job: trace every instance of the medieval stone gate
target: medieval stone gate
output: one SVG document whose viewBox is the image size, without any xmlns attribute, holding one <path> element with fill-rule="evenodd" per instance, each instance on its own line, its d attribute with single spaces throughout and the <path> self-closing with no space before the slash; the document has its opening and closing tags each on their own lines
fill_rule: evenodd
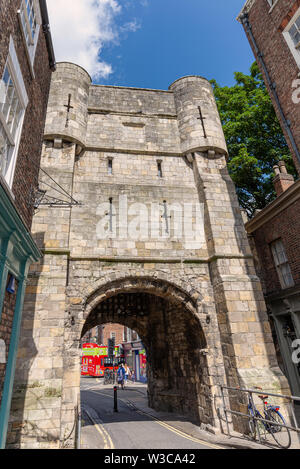
<svg viewBox="0 0 300 469">
<path fill-rule="evenodd" d="M 157 409 L 182 412 L 197 421 L 215 427 L 219 425 L 213 406 L 213 396 L 219 383 L 250 386 L 256 384 L 285 392 L 287 384 L 278 367 L 260 283 L 256 275 L 234 187 L 226 168 L 227 150 L 211 86 L 205 79 L 195 76 L 179 79 L 166 91 L 92 85 L 90 77 L 82 68 L 70 63 L 60 63 L 53 77 L 50 94 L 42 158 L 41 180 L 39 197 L 41 202 L 35 216 L 33 230 L 43 255 L 41 262 L 32 266 L 25 304 L 8 439 L 8 445 L 18 447 L 60 447 L 73 446 L 75 409 L 79 404 L 80 372 L 80 338 L 90 327 L 107 322 L 118 322 L 136 330 L 144 342 L 148 355 L 149 404 Z"/>
</svg>

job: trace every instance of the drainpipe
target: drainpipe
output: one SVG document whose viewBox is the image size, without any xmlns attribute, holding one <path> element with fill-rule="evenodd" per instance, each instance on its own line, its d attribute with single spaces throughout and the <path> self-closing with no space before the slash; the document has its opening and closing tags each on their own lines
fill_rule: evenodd
<svg viewBox="0 0 300 469">
<path fill-rule="evenodd" d="M 243 25 L 250 38 L 256 54 L 261 65 L 263 69 L 274 98 L 278 107 L 279 112 L 285 129 L 287 133 L 296 156 L 300 165 L 300 153 L 296 143 L 292 132 L 290 128 L 290 121 L 286 119 L 280 103 L 278 95 L 276 91 L 276 83 L 272 81 L 269 73 L 263 58 L 263 55 L 259 49 L 253 34 L 252 31 L 252 27 L 249 21 L 248 13 L 244 13 L 240 18 Z"/>
<path fill-rule="evenodd" d="M 42 19 L 42 28 L 45 36 L 47 48 L 49 59 L 50 69 L 53 71 L 57 70 L 56 69 L 56 63 L 53 45 L 50 29 L 49 19 L 47 7 L 46 0 L 39 0 Z"/>
</svg>

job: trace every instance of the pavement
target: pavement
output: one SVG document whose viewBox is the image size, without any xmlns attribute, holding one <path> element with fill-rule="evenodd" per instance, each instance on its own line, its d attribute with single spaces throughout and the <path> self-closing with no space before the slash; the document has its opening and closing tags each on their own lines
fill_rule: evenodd
<svg viewBox="0 0 300 469">
<path fill-rule="evenodd" d="M 114 412 L 113 385 L 103 385 L 103 380 L 89 377 L 83 377 L 81 383 L 82 423 L 81 442 L 81 449 L 227 449 L 278 449 L 278 446 L 271 441 L 266 441 L 263 445 L 253 441 L 243 435 L 233 432 L 230 436 L 220 433 L 213 434 L 192 423 L 183 416 L 179 414 L 163 412 L 158 412 L 148 407 L 147 392 L 147 385 L 140 383 L 129 383 L 124 390 L 118 389 L 118 413 Z M 300 449 L 298 437 L 296 433 L 292 437 L 292 449 Z"/>
</svg>

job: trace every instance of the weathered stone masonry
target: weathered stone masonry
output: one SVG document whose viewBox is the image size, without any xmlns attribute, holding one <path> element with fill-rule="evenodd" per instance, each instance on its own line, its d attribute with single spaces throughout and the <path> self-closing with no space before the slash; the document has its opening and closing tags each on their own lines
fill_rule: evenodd
<svg viewBox="0 0 300 469">
<path fill-rule="evenodd" d="M 89 75 L 77 65 L 60 63 L 52 80 L 41 166 L 82 205 L 71 207 L 40 207 L 35 216 L 33 228 L 37 242 L 44 253 L 43 261 L 33 267 L 27 292 L 11 423 L 10 445 L 26 447 L 61 447 L 74 444 L 74 407 L 78 404 L 80 375 L 79 344 L 81 335 L 95 325 L 107 322 L 119 322 L 137 331 L 145 343 L 149 361 L 149 402 L 154 408 L 180 411 L 205 425 L 218 426 L 212 398 L 218 384 L 226 382 L 231 385 L 261 385 L 269 389 L 286 391 L 287 384 L 277 365 L 260 283 L 256 276 L 233 184 L 226 170 L 227 150 L 211 86 L 205 79 L 195 76 L 179 79 L 165 91 L 92 85 Z M 157 203 L 161 211 L 158 224 L 163 224 L 163 204 L 201 203 L 204 207 L 205 241 L 186 244 L 180 236 L 175 237 L 173 221 L 176 217 L 176 210 L 170 214 L 170 238 L 131 239 L 118 216 L 125 206 L 119 206 L 119 195 L 127 196 L 128 204 L 143 203 L 151 210 L 151 203 Z M 109 199 L 113 199 L 116 208 L 111 221 L 119 234 L 103 239 L 97 238 L 97 227 L 103 213 L 98 206 L 108 203 L 107 214 L 109 218 Z M 143 304 L 138 313 L 131 305 Z M 73 108 L 67 111 L 69 93 Z M 112 175 L 108 168 L 108 159 L 112 159 Z M 128 224 L 137 215 L 128 213 Z M 162 178 L 158 173 L 158 160 L 161 164 Z M 235 399 L 234 407 L 240 409 L 240 403 Z"/>
</svg>

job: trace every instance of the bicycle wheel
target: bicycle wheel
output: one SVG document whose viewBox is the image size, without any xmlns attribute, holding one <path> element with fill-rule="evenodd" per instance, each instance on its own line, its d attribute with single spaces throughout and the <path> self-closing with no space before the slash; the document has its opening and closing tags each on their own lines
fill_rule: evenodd
<svg viewBox="0 0 300 469">
<path fill-rule="evenodd" d="M 268 424 L 267 429 L 277 443 L 279 447 L 286 449 L 290 448 L 291 442 L 291 437 L 289 429 L 286 426 L 282 427 L 275 424 L 278 423 L 282 425 L 286 425 L 285 421 L 282 415 L 277 411 L 273 409 L 269 409 L 267 415 L 268 420 L 274 421 L 274 424 Z"/>
<path fill-rule="evenodd" d="M 249 425 L 249 434 L 251 438 L 251 439 L 255 440 L 256 438 L 256 423 L 254 419 L 250 417 L 253 417 L 252 414 L 248 414 L 250 415 L 249 421 L 248 419 Z"/>
<path fill-rule="evenodd" d="M 248 421 L 249 427 L 249 434 L 251 439 L 254 440 L 256 439 L 256 423 L 253 417 L 253 416 L 252 412 L 248 409 L 248 413 L 249 417 Z"/>
</svg>

